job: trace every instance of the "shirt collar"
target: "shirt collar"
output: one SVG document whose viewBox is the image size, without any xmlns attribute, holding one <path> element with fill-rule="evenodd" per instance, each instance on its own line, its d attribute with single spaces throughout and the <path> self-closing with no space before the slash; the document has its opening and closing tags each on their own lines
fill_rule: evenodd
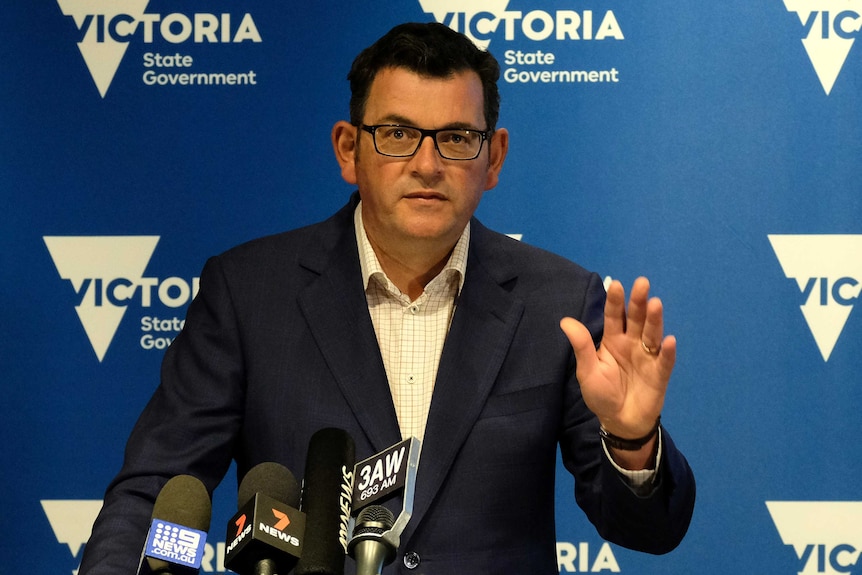
<svg viewBox="0 0 862 575">
<path fill-rule="evenodd" d="M 354 217 L 355 231 L 358 248 L 363 284 L 366 290 L 372 277 L 379 275 L 386 279 L 386 283 L 391 283 L 383 270 L 367 236 L 362 219 L 362 202 L 360 201 L 354 211 Z M 467 258 L 470 235 L 470 223 L 468 222 L 442 271 L 437 277 L 446 274 L 456 273 L 458 278 L 458 294 L 463 287 L 466 271 Z"/>
</svg>

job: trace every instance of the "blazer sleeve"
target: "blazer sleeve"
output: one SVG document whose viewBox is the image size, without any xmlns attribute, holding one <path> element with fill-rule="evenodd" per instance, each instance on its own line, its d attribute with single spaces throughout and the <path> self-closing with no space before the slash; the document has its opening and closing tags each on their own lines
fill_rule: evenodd
<svg viewBox="0 0 862 575">
<path fill-rule="evenodd" d="M 102 509 L 95 523 L 82 560 L 80 575 L 120 575 L 137 573 L 156 497 L 165 483 L 174 475 L 189 474 L 202 480 L 211 494 L 228 469 L 240 426 L 244 402 L 242 354 L 229 289 L 217 258 L 213 258 L 205 266 L 201 276 L 199 293 L 189 308 L 184 328 L 168 349 L 162 364 L 161 382 L 136 424 L 127 443 L 123 467 L 107 489 Z M 148 572 L 145 564 L 141 572 Z"/>
<path fill-rule="evenodd" d="M 646 496 L 639 495 L 629 486 L 604 453 L 599 435 L 599 424 L 596 416 L 584 417 L 588 411 L 583 401 L 575 374 L 576 368 L 573 354 L 568 374 L 566 406 L 560 444 L 563 463 L 575 478 L 575 499 L 603 538 L 627 548 L 655 554 L 667 553 L 679 545 L 690 524 L 695 500 L 695 482 L 693 474 L 684 456 L 676 447 L 669 433 L 662 429 L 662 455 L 652 491 Z M 595 274 L 586 294 L 580 320 L 590 329 L 597 347 L 602 338 L 605 292 L 599 277 Z"/>
</svg>

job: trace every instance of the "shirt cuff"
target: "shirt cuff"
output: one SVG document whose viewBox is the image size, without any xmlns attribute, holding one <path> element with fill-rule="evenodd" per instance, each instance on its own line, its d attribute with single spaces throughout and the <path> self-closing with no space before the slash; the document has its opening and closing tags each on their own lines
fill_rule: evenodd
<svg viewBox="0 0 862 575">
<path fill-rule="evenodd" d="M 603 440 L 602 446 L 606 456 L 614 467 L 621 475 L 628 485 L 637 495 L 644 496 L 649 494 L 657 476 L 657 469 L 659 468 L 662 454 L 662 430 L 658 429 L 657 450 L 655 462 L 655 468 L 651 469 L 637 470 L 628 470 L 621 467 L 615 462 Z"/>
</svg>

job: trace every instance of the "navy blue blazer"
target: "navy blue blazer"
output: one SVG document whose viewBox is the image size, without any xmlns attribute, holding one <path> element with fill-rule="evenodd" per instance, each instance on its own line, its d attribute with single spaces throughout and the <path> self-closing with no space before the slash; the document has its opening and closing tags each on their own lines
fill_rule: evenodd
<svg viewBox="0 0 862 575">
<path fill-rule="evenodd" d="M 413 517 L 406 528 L 396 560 L 384 572 L 437 574 L 556 573 L 554 487 L 557 444 L 575 481 L 575 499 L 603 538 L 629 548 L 660 554 L 675 548 L 687 531 L 696 493 L 691 469 L 666 432 L 663 437 L 663 455 L 655 491 L 646 498 L 633 493 L 603 455 L 595 416 L 586 408 L 576 380 L 573 351 L 557 323 L 565 315 L 581 319 L 599 342 L 602 330 L 604 294 L 601 278 L 562 258 L 489 230 L 473 219 L 465 281 L 442 354 L 418 470 Z M 355 439 L 358 461 L 401 440 L 396 416 L 364 294 L 352 217 L 358 199 L 355 194 L 348 205 L 323 223 L 246 243 L 208 261 L 201 275 L 199 293 L 189 307 L 185 327 L 165 354 L 160 385 L 130 435 L 124 466 L 106 493 L 105 503 L 85 552 L 80 575 L 135 573 L 156 495 L 167 479 L 178 474 L 195 474 L 213 491 L 235 458 L 240 479 L 256 463 L 276 460 L 302 478 L 309 439 L 321 427 L 340 427 Z M 407 552 L 418 566 L 409 571 L 402 560 Z"/>
</svg>

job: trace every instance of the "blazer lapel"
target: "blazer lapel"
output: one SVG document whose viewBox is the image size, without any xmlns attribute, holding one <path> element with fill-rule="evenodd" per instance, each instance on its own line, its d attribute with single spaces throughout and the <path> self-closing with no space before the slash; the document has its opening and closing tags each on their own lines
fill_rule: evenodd
<svg viewBox="0 0 862 575">
<path fill-rule="evenodd" d="M 490 232 L 473 219 L 467 274 L 441 358 L 421 455 L 412 517 L 401 540 L 408 540 L 439 490 L 461 447 L 470 433 L 491 391 L 523 311 L 523 302 L 505 290 L 505 283 L 515 278 L 511 263 L 498 254 Z M 402 440 L 382 360 L 362 287 L 352 216 L 354 203 L 349 206 L 332 218 L 315 243 L 309 245 L 299 265 L 320 276 L 299 295 L 300 306 L 323 356 L 376 453 Z"/>
<path fill-rule="evenodd" d="M 473 219 L 467 274 L 441 358 L 418 468 L 418 487 L 415 495 L 413 515 L 404 534 L 404 540 L 408 539 L 437 494 L 461 447 L 470 433 L 489 396 L 523 312 L 523 302 L 504 289 L 503 284 L 514 277 L 509 263 L 495 256 L 493 247 L 487 246 L 488 232 Z"/>
<path fill-rule="evenodd" d="M 401 440 L 396 415 L 383 363 L 367 307 L 361 276 L 352 218 L 355 202 L 351 202 L 348 206 L 327 222 L 327 226 L 315 243 L 311 244 L 299 264 L 320 276 L 300 294 L 299 303 L 313 336 L 342 392 L 376 453 Z"/>
</svg>

